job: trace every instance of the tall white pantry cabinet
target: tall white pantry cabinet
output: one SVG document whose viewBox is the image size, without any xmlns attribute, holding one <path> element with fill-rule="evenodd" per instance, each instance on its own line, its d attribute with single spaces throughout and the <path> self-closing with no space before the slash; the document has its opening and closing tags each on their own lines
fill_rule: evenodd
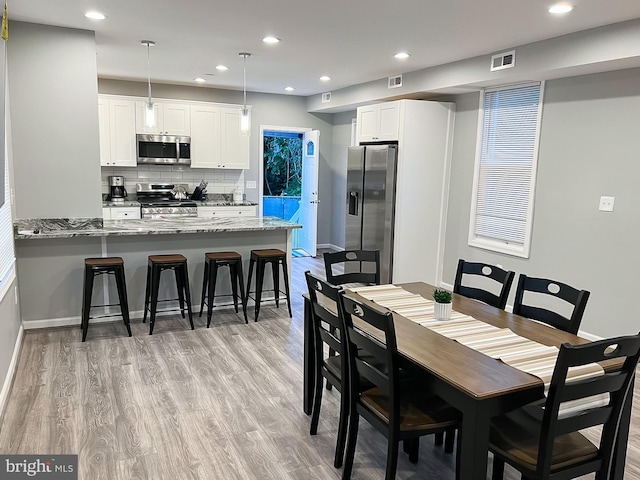
<svg viewBox="0 0 640 480">
<path fill-rule="evenodd" d="M 364 132 L 357 125 L 358 143 L 369 142 L 372 137 L 384 137 L 385 141 L 398 141 L 393 266 L 393 283 L 421 281 L 436 285 L 441 281 L 446 220 L 455 110 L 454 103 L 411 100 L 399 100 L 371 106 L 358 107 L 357 122 L 361 120 L 363 113 L 367 116 L 376 106 L 378 112 L 382 112 L 385 121 L 381 122 L 382 133 L 376 133 L 373 121 L 367 125 Z M 397 125 L 392 121 L 397 117 Z"/>
</svg>

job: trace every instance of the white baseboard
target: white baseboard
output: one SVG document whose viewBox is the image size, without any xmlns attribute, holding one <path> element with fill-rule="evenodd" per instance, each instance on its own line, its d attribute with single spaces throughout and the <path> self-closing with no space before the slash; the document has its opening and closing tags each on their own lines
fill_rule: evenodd
<svg viewBox="0 0 640 480">
<path fill-rule="evenodd" d="M 319 249 L 329 249 L 333 251 L 342 251 L 345 249 L 344 248 L 337 246 L 333 244 L 327 243 L 329 244 L 318 244 L 317 247 Z"/>
<path fill-rule="evenodd" d="M 20 325 L 9 367 L 0 393 L 0 415 L 4 414 L 5 407 L 10 391 L 17 367 L 18 359 L 21 350 L 24 333 L 24 329 L 22 325 Z"/>
<path fill-rule="evenodd" d="M 25 330 L 37 329 L 67 326 L 75 326 L 80 327 L 81 321 L 80 316 L 76 316 L 72 317 L 68 317 L 36 320 L 23 320 L 22 324 Z M 92 318 L 90 323 L 101 323 L 117 321 L 121 321 L 121 317 L 117 315 L 112 317 Z M 142 318 L 144 312 L 141 310 L 130 312 L 130 319 Z M 168 312 L 157 312 L 157 316 L 175 315 L 178 311 L 170 311 Z"/>
</svg>

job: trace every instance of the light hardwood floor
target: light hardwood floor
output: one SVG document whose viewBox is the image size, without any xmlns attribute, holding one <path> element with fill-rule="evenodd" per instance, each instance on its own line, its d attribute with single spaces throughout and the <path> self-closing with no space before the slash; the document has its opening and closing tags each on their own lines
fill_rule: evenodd
<svg viewBox="0 0 640 480">
<path fill-rule="evenodd" d="M 321 258 L 294 258 L 292 280 L 293 320 L 286 315 L 286 304 L 277 309 L 268 303 L 262 307 L 259 322 L 247 325 L 232 310 L 216 311 L 210 329 L 205 329 L 206 317 L 196 319 L 196 330 L 191 332 L 186 321 L 176 316 L 159 318 L 152 337 L 139 318 L 132 321 L 133 338 L 127 337 L 122 323 L 92 324 L 86 342 L 82 344 L 80 328 L 63 328 L 29 331 L 25 335 L 17 372 L 0 431 L 0 452 L 7 454 L 79 454 L 80 480 L 278 479 L 339 479 L 342 471 L 332 467 L 339 392 L 325 390 L 318 435 L 309 436 L 309 418 L 302 411 L 302 294 L 306 289 L 303 272 L 309 269 L 323 277 Z M 429 437 L 421 440 L 420 461 L 415 466 L 401 453 L 397 479 L 454 479 L 454 456 L 445 454 Z M 387 440 L 362 421 L 352 479 L 383 479 Z M 625 478 L 640 479 L 638 387 Z M 519 478 L 507 466 L 507 479 Z"/>
</svg>

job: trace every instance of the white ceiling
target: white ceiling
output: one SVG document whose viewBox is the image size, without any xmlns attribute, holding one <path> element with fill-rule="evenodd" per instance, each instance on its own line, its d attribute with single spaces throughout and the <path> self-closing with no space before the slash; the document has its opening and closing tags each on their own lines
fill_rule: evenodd
<svg viewBox="0 0 640 480">
<path fill-rule="evenodd" d="M 267 2 L 252 0 L 91 0 L 19 0 L 8 4 L 10 20 L 15 20 L 96 31 L 98 77 L 142 81 L 147 79 L 147 51 L 139 41 L 146 39 L 157 42 L 151 50 L 151 83 L 194 85 L 194 78 L 200 76 L 207 79 L 205 86 L 242 90 L 242 59 L 237 53 L 245 51 L 253 54 L 247 61 L 247 88 L 251 91 L 285 94 L 284 86 L 295 86 L 293 94 L 306 96 L 445 63 L 504 50 L 519 45 L 578 31 L 640 17 L 640 0 L 574 0 L 575 10 L 562 17 L 547 13 L 550 0 L 403 0 L 382 2 L 369 0 L 271 0 Z M 98 22 L 83 17 L 87 10 L 99 10 L 108 18 Z M 266 35 L 273 35 L 282 39 L 278 45 L 265 45 L 261 39 Z M 402 62 L 392 55 L 405 50 L 412 56 Z M 216 72 L 218 63 L 231 67 L 227 72 Z M 319 81 L 321 74 L 333 78 L 328 84 Z"/>
</svg>

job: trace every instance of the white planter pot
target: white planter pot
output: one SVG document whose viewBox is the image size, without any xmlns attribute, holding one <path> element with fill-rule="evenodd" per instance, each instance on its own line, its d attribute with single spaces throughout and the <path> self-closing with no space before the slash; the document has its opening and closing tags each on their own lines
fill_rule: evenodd
<svg viewBox="0 0 640 480">
<path fill-rule="evenodd" d="M 437 301 L 434 305 L 434 312 L 436 320 L 449 320 L 451 316 L 452 310 L 452 303 L 437 303 Z"/>
</svg>

